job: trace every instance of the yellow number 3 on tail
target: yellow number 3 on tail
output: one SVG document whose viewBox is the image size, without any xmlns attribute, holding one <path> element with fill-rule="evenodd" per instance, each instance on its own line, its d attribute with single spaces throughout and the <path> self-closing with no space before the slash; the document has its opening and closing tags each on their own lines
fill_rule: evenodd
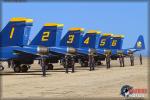
<svg viewBox="0 0 150 100">
<path fill-rule="evenodd" d="M 67 43 L 73 43 L 74 39 L 74 35 L 69 35 Z"/>
<path fill-rule="evenodd" d="M 48 41 L 49 35 L 50 37 L 50 32 L 43 32 L 42 41 Z"/>
</svg>

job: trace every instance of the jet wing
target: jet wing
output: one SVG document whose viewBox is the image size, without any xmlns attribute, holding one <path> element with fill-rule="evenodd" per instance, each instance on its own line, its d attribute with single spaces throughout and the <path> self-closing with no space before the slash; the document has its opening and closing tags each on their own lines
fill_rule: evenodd
<svg viewBox="0 0 150 100">
<path fill-rule="evenodd" d="M 50 47 L 49 50 L 50 53 L 56 55 L 65 55 L 67 52 L 67 48 L 59 47 Z"/>
<path fill-rule="evenodd" d="M 38 57 L 41 55 L 35 53 L 23 50 L 13 50 L 13 53 L 17 55 L 25 55 Z"/>
</svg>

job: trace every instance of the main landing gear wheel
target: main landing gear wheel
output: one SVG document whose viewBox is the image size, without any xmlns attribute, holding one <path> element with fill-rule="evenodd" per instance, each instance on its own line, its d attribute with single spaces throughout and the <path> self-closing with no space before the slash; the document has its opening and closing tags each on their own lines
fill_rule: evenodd
<svg viewBox="0 0 150 100">
<path fill-rule="evenodd" d="M 142 55 L 140 53 L 140 63 L 142 66 Z"/>
<path fill-rule="evenodd" d="M 13 68 L 15 73 L 20 73 L 21 71 L 21 66 L 19 65 L 15 65 L 14 68 Z"/>
<path fill-rule="evenodd" d="M 111 68 L 110 67 L 110 55 L 106 55 L 106 61 L 107 69 Z"/>
<path fill-rule="evenodd" d="M 81 67 L 88 67 L 88 62 L 81 62 Z"/>
<path fill-rule="evenodd" d="M 134 55 L 132 55 L 134 54 L 130 55 L 130 60 L 131 66 L 134 66 Z"/>
<path fill-rule="evenodd" d="M 4 70 L 4 68 L 1 64 L 0 67 L 0 71 Z"/>
<path fill-rule="evenodd" d="M 102 65 L 102 63 L 103 62 L 99 61 L 98 60 L 97 65 Z"/>
<path fill-rule="evenodd" d="M 48 64 L 46 67 L 46 70 L 53 70 L 53 65 L 52 64 Z"/>
<path fill-rule="evenodd" d="M 26 65 L 22 65 L 21 68 L 22 73 L 23 72 L 27 72 L 28 70 L 28 66 Z"/>
</svg>

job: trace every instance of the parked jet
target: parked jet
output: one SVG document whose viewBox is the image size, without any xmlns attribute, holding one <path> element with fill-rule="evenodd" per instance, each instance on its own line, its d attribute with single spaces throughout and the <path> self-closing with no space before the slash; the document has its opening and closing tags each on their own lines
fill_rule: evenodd
<svg viewBox="0 0 150 100">
<path fill-rule="evenodd" d="M 30 31 L 32 24 L 33 20 L 28 18 L 11 18 L 7 25 L 4 28 L 0 33 L 0 61 L 12 61 L 11 66 L 14 70 L 14 72 L 27 72 L 28 68 L 28 65 L 32 64 L 34 59 L 38 57 L 42 62 L 42 67 L 43 77 L 45 74 L 45 64 L 43 62 L 44 58 L 48 52 L 48 48 L 46 47 L 37 46 L 33 46 L 27 45 L 28 39 L 29 39 Z M 4 68 L 1 64 L 1 69 L 5 69 Z"/>
<path fill-rule="evenodd" d="M 124 36 L 120 35 L 116 35 L 115 37 L 115 34 L 111 40 L 111 50 L 112 48 L 111 53 L 111 59 L 115 59 L 119 58 L 121 68 L 123 66 L 124 68 L 124 57 L 130 57 L 131 66 L 134 66 L 134 53 L 138 51 L 144 50 L 145 49 L 145 45 L 143 36 L 141 35 L 139 36 L 136 42 L 134 47 L 127 49 L 122 49 L 123 40 Z M 142 64 L 142 56 L 140 53 L 140 64 Z M 119 48 L 114 48 L 114 46 L 118 47 Z"/>
<path fill-rule="evenodd" d="M 30 44 L 31 45 L 35 45 L 44 46 L 48 47 L 49 53 L 50 54 L 54 55 L 52 56 L 48 56 L 50 57 L 45 60 L 46 65 L 47 63 L 48 69 L 53 69 L 53 65 L 50 63 L 57 63 L 58 61 L 59 60 L 63 58 L 65 59 L 65 63 L 66 73 L 68 73 L 68 69 L 70 65 L 72 68 L 72 72 L 74 72 L 74 60 L 73 56 L 74 58 L 76 51 L 76 49 L 70 46 L 65 46 L 66 42 L 69 43 L 75 47 L 77 47 L 79 44 L 77 36 L 81 34 L 83 29 L 81 28 L 70 28 L 68 32 L 65 34 L 64 39 L 61 40 L 63 25 L 64 24 L 50 23 L 46 23 L 40 31 L 35 37 Z"/>
</svg>

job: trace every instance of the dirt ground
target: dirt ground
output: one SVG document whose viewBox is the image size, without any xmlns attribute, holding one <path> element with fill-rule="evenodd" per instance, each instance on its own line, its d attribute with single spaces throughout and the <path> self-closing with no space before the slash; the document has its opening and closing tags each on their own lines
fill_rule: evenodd
<svg viewBox="0 0 150 100">
<path fill-rule="evenodd" d="M 66 74 L 64 69 L 61 65 L 57 64 L 54 64 L 54 70 L 51 70 L 47 72 L 47 76 L 46 77 L 42 77 L 41 69 L 39 65 L 37 63 L 33 64 L 31 68 L 28 73 L 14 73 L 12 69 L 7 68 L 7 64 L 3 64 L 5 65 L 5 69 L 1 74 L 1 83 L 2 99 L 7 98 L 52 98 L 62 98 L 60 99 L 67 98 L 79 98 L 83 99 L 88 98 L 116 98 L 114 97 L 125 98 L 120 95 L 120 90 L 123 85 L 130 85 L 134 87 L 135 88 L 141 88 L 148 89 L 148 78 L 147 80 L 148 72 L 148 58 L 143 58 L 143 65 L 139 65 L 139 60 L 137 57 L 135 60 L 135 66 L 130 66 L 129 60 L 127 57 L 125 60 L 125 67 L 119 67 L 119 62 L 117 61 L 112 61 L 111 64 L 112 64 L 110 69 L 106 69 L 105 63 L 104 61 L 102 66 L 97 66 L 95 71 L 89 71 L 89 68 L 81 68 L 77 63 L 75 69 L 75 73 L 70 73 Z M 147 93 L 143 96 L 147 97 Z"/>
</svg>

